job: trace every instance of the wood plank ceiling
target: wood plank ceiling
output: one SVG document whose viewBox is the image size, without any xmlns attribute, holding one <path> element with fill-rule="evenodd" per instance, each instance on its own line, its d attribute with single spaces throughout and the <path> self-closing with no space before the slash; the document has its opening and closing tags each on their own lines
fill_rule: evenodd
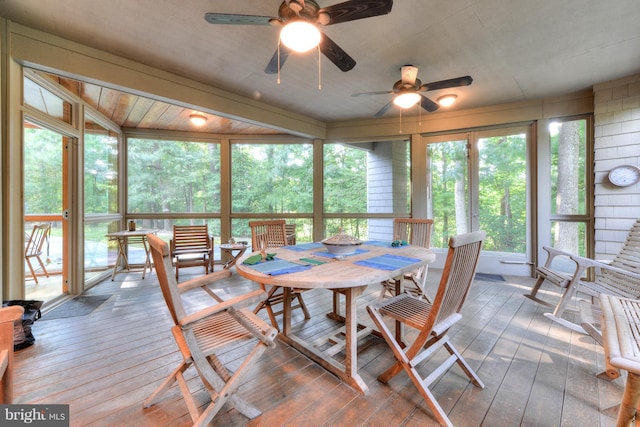
<svg viewBox="0 0 640 427">
<path fill-rule="evenodd" d="M 202 112 L 156 100 L 104 87 L 51 74 L 44 74 L 49 78 L 83 100 L 113 122 L 122 128 L 195 132 L 210 134 L 233 134 L 256 135 L 279 134 L 278 131 Z M 192 113 L 197 113 L 207 118 L 206 124 L 197 127 L 189 120 Z"/>
</svg>

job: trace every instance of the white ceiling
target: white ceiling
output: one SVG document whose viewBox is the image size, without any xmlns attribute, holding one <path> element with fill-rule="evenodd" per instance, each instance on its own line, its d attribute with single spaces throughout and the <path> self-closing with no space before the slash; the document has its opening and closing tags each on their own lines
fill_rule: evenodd
<svg viewBox="0 0 640 427">
<path fill-rule="evenodd" d="M 413 64 L 419 67 L 418 77 L 423 83 L 467 75 L 474 78 L 472 86 L 427 93 L 432 100 L 445 93 L 458 93 L 458 103 L 452 108 L 464 109 L 560 95 L 590 88 L 595 84 L 640 72 L 640 2 L 633 0 L 395 0 L 391 14 L 328 26 L 323 31 L 358 62 L 355 69 L 344 73 L 323 57 L 321 64 L 322 89 L 318 90 L 318 53 L 289 57 L 281 73 L 281 83 L 263 71 L 276 49 L 278 36 L 277 27 L 212 25 L 203 20 L 205 12 L 214 12 L 276 16 L 281 0 L 243 0 L 227 1 L 203 0 L 0 0 L 0 14 L 15 22 L 224 89 L 327 122 L 371 117 L 390 99 L 389 95 L 351 97 L 352 93 L 389 90 L 400 77 L 400 65 Z M 317 0 L 322 8 L 342 1 Z M 386 114 L 397 114 L 392 107 Z"/>
</svg>

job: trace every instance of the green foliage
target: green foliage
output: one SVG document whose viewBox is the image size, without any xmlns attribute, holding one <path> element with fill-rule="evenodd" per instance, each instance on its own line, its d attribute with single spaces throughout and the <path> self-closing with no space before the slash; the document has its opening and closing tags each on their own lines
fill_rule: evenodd
<svg viewBox="0 0 640 427">
<path fill-rule="evenodd" d="M 328 213 L 367 213 L 367 154 L 365 150 L 351 148 L 338 144 L 327 144 L 324 148 L 324 211 Z"/>
<path fill-rule="evenodd" d="M 484 244 L 486 250 L 509 252 L 524 252 L 526 243 L 526 136 L 522 134 L 481 138 L 478 145 L 478 195 L 477 206 L 480 228 L 486 230 L 489 237 Z M 469 211 L 471 205 L 467 164 L 467 140 L 432 144 L 428 147 L 429 165 L 432 193 L 432 204 L 434 223 L 432 243 L 434 247 L 446 247 L 450 236 L 468 231 Z"/>
<path fill-rule="evenodd" d="M 479 178 L 480 185 L 479 198 L 479 208 L 481 228 L 487 231 L 489 237 L 484 246 L 486 250 L 506 252 L 522 253 L 526 252 L 526 136 L 522 134 L 486 138 L 481 140 L 482 147 L 480 151 Z"/>
<path fill-rule="evenodd" d="M 133 213 L 207 213 L 220 211 L 220 157 L 218 144 L 184 141 L 171 141 L 147 139 L 128 139 L 128 212 Z"/>
<path fill-rule="evenodd" d="M 257 213 L 311 213 L 313 209 L 313 173 L 312 144 L 233 144 L 232 149 L 232 212 Z"/>
<path fill-rule="evenodd" d="M 447 143 L 429 144 L 428 149 L 428 167 L 432 190 L 431 195 L 433 213 L 429 216 L 434 217 L 434 227 L 432 237 L 432 246 L 437 247 L 446 247 L 450 236 L 458 234 L 458 224 L 456 224 L 456 209 L 464 209 L 460 204 L 456 207 L 456 184 L 460 182 L 463 187 L 463 193 L 466 194 L 467 176 L 467 160 L 466 141 L 452 141 Z M 464 216 L 468 217 L 465 210 Z"/>
<path fill-rule="evenodd" d="M 106 132 L 86 132 L 84 139 L 84 188 L 85 200 L 84 204 L 85 214 L 102 214 L 118 212 L 118 190 L 117 137 Z"/>
<path fill-rule="evenodd" d="M 52 131 L 29 127 L 24 127 L 24 206 L 25 214 L 59 214 L 62 210 L 62 194 L 61 187 L 63 170 L 62 165 L 63 141 L 60 135 Z"/>
</svg>

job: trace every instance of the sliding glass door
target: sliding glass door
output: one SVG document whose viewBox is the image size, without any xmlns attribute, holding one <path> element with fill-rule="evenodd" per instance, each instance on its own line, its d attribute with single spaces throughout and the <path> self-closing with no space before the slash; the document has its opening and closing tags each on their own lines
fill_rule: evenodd
<svg viewBox="0 0 640 427">
<path fill-rule="evenodd" d="M 529 132 L 529 127 L 521 127 L 424 138 L 427 144 L 427 184 L 428 216 L 434 218 L 434 230 L 432 245 L 437 248 L 446 248 L 450 236 L 481 229 L 488 233 L 481 260 L 481 272 L 528 275 L 531 270 L 528 241 L 529 237 L 527 215 L 529 204 L 527 188 L 528 164 L 527 160 Z"/>
</svg>

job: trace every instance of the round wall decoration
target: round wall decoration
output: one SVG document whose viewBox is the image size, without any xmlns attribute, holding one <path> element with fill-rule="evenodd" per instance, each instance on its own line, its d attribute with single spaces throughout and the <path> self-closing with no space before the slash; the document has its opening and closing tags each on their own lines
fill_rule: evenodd
<svg viewBox="0 0 640 427">
<path fill-rule="evenodd" d="M 636 166 L 632 165 L 622 165 L 614 168 L 610 171 L 608 176 L 611 183 L 617 186 L 623 187 L 632 185 L 637 183 L 640 179 L 640 168 Z"/>
</svg>

